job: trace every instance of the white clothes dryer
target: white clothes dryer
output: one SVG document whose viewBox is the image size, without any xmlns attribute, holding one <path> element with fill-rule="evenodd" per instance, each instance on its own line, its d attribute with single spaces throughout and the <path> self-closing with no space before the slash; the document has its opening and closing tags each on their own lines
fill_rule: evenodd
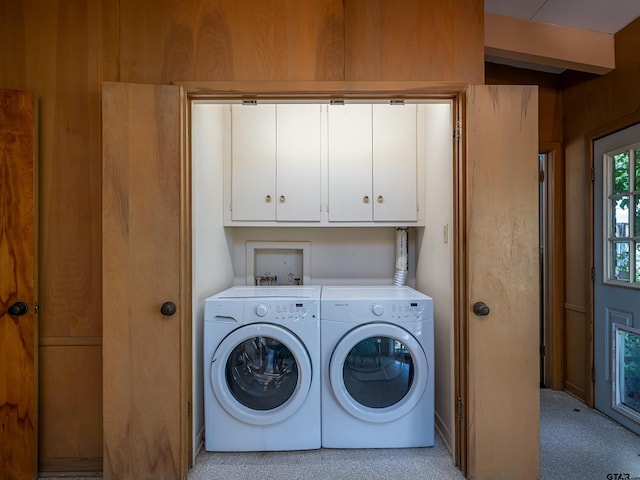
<svg viewBox="0 0 640 480">
<path fill-rule="evenodd" d="M 434 446 L 434 377 L 433 302 L 431 298 L 409 287 L 363 286 L 323 286 L 321 298 L 322 426 L 322 446 L 329 448 L 391 448 Z"/>
<path fill-rule="evenodd" d="M 319 322 L 320 286 L 279 286 L 275 287 L 233 287 L 206 299 L 204 312 L 205 451 L 261 451 L 317 449 L 321 447 L 320 404 L 320 341 Z"/>
</svg>

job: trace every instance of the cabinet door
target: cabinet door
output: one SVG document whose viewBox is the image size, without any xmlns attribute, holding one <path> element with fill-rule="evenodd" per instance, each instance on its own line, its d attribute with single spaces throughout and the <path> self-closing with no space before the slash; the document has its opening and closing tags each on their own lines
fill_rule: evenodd
<svg viewBox="0 0 640 480">
<path fill-rule="evenodd" d="M 361 221 L 372 221 L 372 108 L 371 104 L 350 104 L 328 106 L 328 181 L 329 203 L 328 220 L 334 222 Z"/>
<path fill-rule="evenodd" d="M 277 195 L 276 184 L 276 106 L 272 104 L 263 105 L 232 105 L 231 112 L 231 136 L 232 164 L 231 183 L 232 210 L 231 215 L 233 221 L 276 221 L 276 211 Z"/>
<path fill-rule="evenodd" d="M 321 125 L 321 106 L 317 104 L 306 104 L 277 105 L 277 126 L 276 130 L 277 160 L 277 221 L 320 221 L 321 203 L 320 191 Z"/>
<path fill-rule="evenodd" d="M 183 143 L 184 96 L 180 87 L 124 84 L 104 82 L 102 92 L 103 163 L 102 178 L 103 367 L 104 479 L 170 479 L 187 478 L 189 435 L 190 327 L 191 313 L 190 290 L 190 211 L 189 170 L 184 168 Z M 174 312 L 161 306 L 170 301 L 177 307 Z"/>
<path fill-rule="evenodd" d="M 416 126 L 417 108 L 416 104 L 406 105 L 373 104 L 373 182 L 374 208 L 373 221 L 417 222 L 417 182 L 416 178 L 417 158 L 417 138 Z"/>
</svg>

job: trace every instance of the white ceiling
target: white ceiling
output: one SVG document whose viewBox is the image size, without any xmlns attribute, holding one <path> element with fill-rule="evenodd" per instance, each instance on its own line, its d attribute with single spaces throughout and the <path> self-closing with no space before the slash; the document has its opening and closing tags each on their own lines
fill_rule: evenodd
<svg viewBox="0 0 640 480">
<path fill-rule="evenodd" d="M 544 23 L 610 34 L 614 34 L 640 16 L 640 0 L 484 0 L 485 12 L 500 15 Z M 486 57 L 489 62 L 505 64 L 517 67 L 549 72 L 554 73 L 560 73 L 564 70 L 552 67 L 537 65 L 494 57 Z"/>
<path fill-rule="evenodd" d="M 485 12 L 539 22 L 593 31 L 603 33 L 614 34 L 640 16 L 640 0 L 485 0 Z"/>
</svg>

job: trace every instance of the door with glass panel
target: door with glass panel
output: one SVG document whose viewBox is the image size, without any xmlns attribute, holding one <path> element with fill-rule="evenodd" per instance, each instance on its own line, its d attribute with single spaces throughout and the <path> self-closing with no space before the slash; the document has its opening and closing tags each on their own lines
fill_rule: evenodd
<svg viewBox="0 0 640 480">
<path fill-rule="evenodd" d="M 640 123 L 597 140 L 594 144 L 594 351 L 595 407 L 633 431 L 640 434 Z"/>
</svg>

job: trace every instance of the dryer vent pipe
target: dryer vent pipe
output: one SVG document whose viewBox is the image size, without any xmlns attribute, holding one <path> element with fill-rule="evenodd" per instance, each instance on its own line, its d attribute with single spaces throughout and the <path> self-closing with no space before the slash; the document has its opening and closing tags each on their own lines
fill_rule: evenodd
<svg viewBox="0 0 640 480">
<path fill-rule="evenodd" d="M 394 277 L 393 282 L 393 286 L 405 286 L 407 281 L 408 271 L 408 228 L 396 228 L 396 260 Z"/>
</svg>

